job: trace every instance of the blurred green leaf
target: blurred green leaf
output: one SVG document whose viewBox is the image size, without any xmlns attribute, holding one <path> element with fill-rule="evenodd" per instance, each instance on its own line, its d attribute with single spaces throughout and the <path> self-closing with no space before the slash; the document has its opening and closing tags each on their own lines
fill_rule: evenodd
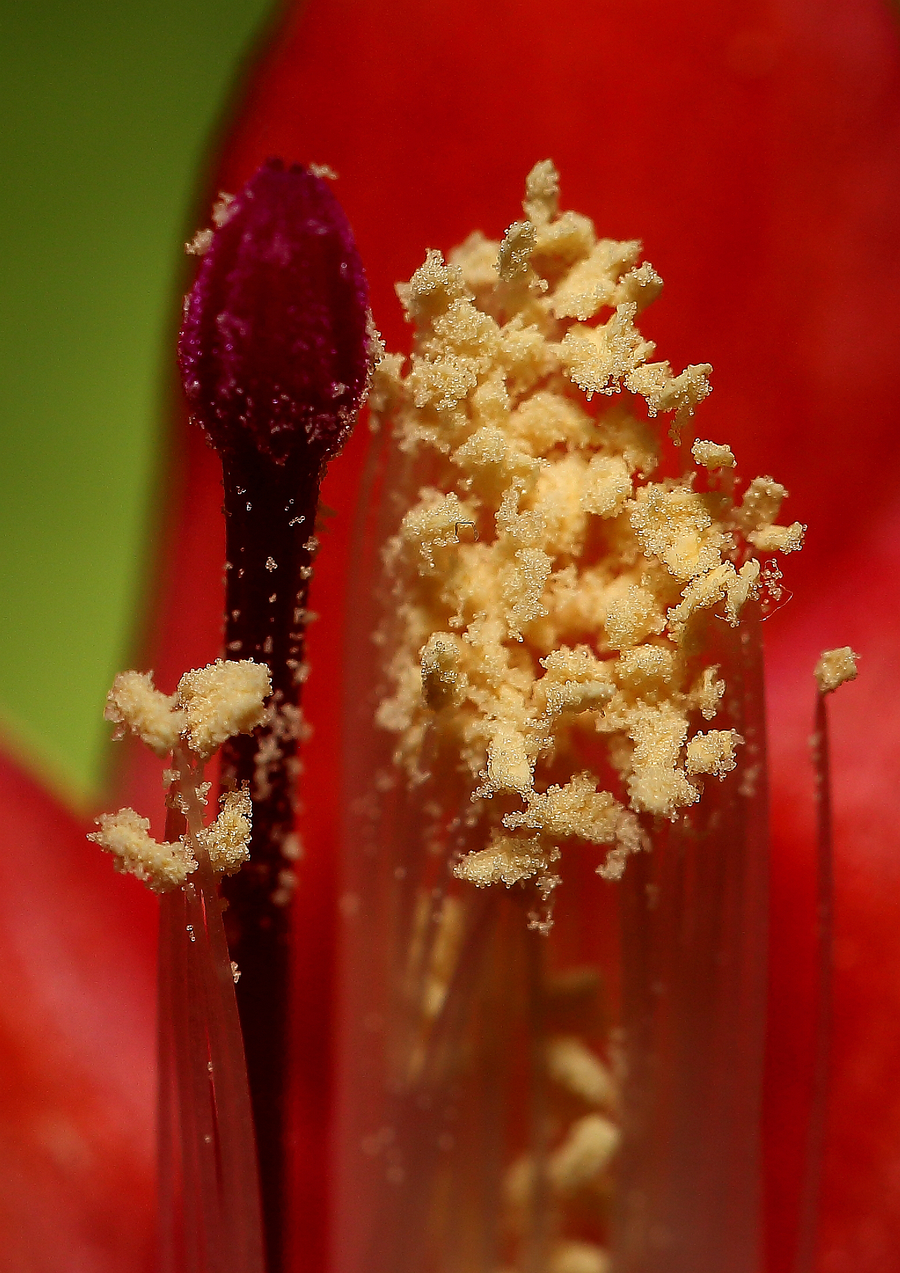
<svg viewBox="0 0 900 1273">
<path fill-rule="evenodd" d="M 16 742 L 68 792 L 84 799 L 97 783 L 107 728 L 99 718 L 107 687 L 126 655 L 145 565 L 149 496 L 158 446 L 178 252 L 206 148 L 240 61 L 270 7 L 269 0 L 170 0 L 140 7 L 107 0 L 34 0 L 28 5 L 5 5 L 0 16 L 0 243 L 0 385 L 0 714 Z"/>
</svg>

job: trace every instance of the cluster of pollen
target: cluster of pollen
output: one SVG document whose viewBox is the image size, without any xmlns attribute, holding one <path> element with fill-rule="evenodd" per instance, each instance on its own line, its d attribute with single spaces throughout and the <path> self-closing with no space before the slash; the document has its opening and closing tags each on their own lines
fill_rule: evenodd
<svg viewBox="0 0 900 1273">
<path fill-rule="evenodd" d="M 219 661 L 183 675 L 174 694 L 169 697 L 154 687 L 152 673 L 125 672 L 118 675 L 108 696 L 104 716 L 116 726 L 115 738 L 131 732 L 161 757 L 173 755 L 173 766 L 164 776 L 170 785 L 169 806 L 187 819 L 188 832 L 172 842 L 159 842 L 150 835 L 150 822 L 129 807 L 97 818 L 98 830 L 87 837 L 113 856 L 116 869 L 135 876 L 158 894 L 181 886 L 198 867 L 197 853 L 206 854 L 214 873 L 234 874 L 249 857 L 252 805 L 246 787 L 223 794 L 218 814 L 208 826 L 190 825 L 202 812 L 210 786 L 202 781 L 202 766 L 225 740 L 239 733 L 250 733 L 267 718 L 266 699 L 272 691 L 268 668 L 251 660 Z"/>
<path fill-rule="evenodd" d="M 820 693 L 824 694 L 833 692 L 843 684 L 856 679 L 858 672 L 857 665 L 858 655 L 848 646 L 824 651 L 817 662 L 814 673 Z"/>
<path fill-rule="evenodd" d="M 500 244 L 475 233 L 446 260 L 436 250 L 398 292 L 416 334 L 411 359 L 389 354 L 376 370 L 371 400 L 375 428 L 389 425 L 397 452 L 396 527 L 383 552 L 392 604 L 377 640 L 385 651 L 385 685 L 377 721 L 394 736 L 394 763 L 413 787 L 440 772 L 442 798 L 456 802 L 457 822 L 470 830 L 455 865 L 456 875 L 479 886 L 530 880 L 551 889 L 562 842 L 573 839 L 606 849 L 600 873 L 615 879 L 629 854 L 645 846 L 653 818 L 672 819 L 700 798 L 704 777 L 722 777 L 735 767 L 740 735 L 714 724 L 726 686 L 719 669 L 704 653 L 704 628 L 713 622 L 737 626 L 747 601 L 758 596 L 767 576 L 758 557 L 801 547 L 804 526 L 775 524 L 786 490 L 768 476 L 739 484 L 729 446 L 695 439 L 687 473 L 657 477 L 666 444 L 654 417 L 664 412 L 676 445 L 711 387 L 706 363 L 675 373 L 637 329 L 636 318 L 663 286 L 636 243 L 599 239 L 587 217 L 558 210 L 558 178 L 552 163 L 542 162 L 528 176 L 523 219 L 511 225 Z"/>
</svg>

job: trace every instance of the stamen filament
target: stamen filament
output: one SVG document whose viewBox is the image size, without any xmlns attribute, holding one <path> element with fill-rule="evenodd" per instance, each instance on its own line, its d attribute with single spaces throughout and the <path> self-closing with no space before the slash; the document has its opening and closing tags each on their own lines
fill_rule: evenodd
<svg viewBox="0 0 900 1273">
<path fill-rule="evenodd" d="M 834 909 L 834 866 L 827 691 L 820 688 L 816 696 L 815 721 L 812 743 L 816 790 L 816 944 L 817 972 L 815 990 L 815 1024 L 812 1079 L 794 1273 L 812 1273 L 816 1251 L 822 1173 L 827 1124 L 833 997 Z"/>
<path fill-rule="evenodd" d="M 263 1238 L 253 1126 L 242 1037 L 234 991 L 235 972 L 225 938 L 217 876 L 238 870 L 247 857 L 252 811 L 247 788 L 226 792 L 214 822 L 204 827 L 204 811 L 209 784 L 202 781 L 205 761 L 235 732 L 251 732 L 264 720 L 271 683 L 266 669 L 250 661 L 218 662 L 186 673 L 170 697 L 155 688 L 152 673 L 124 672 L 115 678 L 104 715 L 115 724 L 118 738 L 131 731 L 160 757 L 172 755 L 164 778 L 169 787 L 165 842 L 151 837 L 149 820 L 130 807 L 97 818 L 98 830 L 87 837 L 112 854 L 117 870 L 132 874 L 161 896 L 158 975 L 159 1051 L 158 1061 L 160 1266 L 164 1273 L 264 1273 Z"/>
<path fill-rule="evenodd" d="M 761 1256 L 760 1131 L 765 1013 L 768 888 L 768 829 L 762 653 L 758 613 L 745 613 L 740 634 L 718 633 L 723 646 L 715 653 L 729 681 L 722 714 L 745 737 L 744 780 L 739 784 L 706 786 L 701 807 L 688 818 L 656 831 L 652 851 L 633 858 L 619 883 L 622 911 L 623 1147 L 618 1169 L 616 1261 L 623 1273 L 758 1273 Z"/>
<path fill-rule="evenodd" d="M 176 788 L 187 817 L 176 807 L 169 810 L 165 834 L 173 841 L 186 831 L 198 868 L 188 884 L 162 896 L 160 913 L 159 994 L 160 1230 L 161 1270 L 168 1273 L 262 1273 L 265 1267 L 256 1166 L 256 1153 L 242 1037 L 235 998 L 233 971 L 225 936 L 217 884 L 202 837 L 202 810 L 196 793 L 202 774 L 194 768 L 183 746 L 175 752 Z M 181 1218 L 176 1209 L 181 1180 Z"/>
</svg>

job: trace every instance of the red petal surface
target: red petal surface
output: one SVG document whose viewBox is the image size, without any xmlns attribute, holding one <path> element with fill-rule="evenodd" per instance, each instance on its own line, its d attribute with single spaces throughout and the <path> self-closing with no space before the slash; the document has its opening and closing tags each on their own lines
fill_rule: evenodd
<svg viewBox="0 0 900 1273">
<path fill-rule="evenodd" d="M 0 1055 L 4 1064 L 0 1089 L 0 1245 L 3 1267 L 35 1273 L 134 1273 L 152 1268 L 154 1168 L 153 1141 L 154 978 L 152 956 L 155 908 L 138 886 L 117 876 L 84 839 L 86 829 L 10 761 L 0 759 L 0 789 L 4 813 L 0 849 L 0 961 L 3 989 L 0 999 Z"/>
</svg>

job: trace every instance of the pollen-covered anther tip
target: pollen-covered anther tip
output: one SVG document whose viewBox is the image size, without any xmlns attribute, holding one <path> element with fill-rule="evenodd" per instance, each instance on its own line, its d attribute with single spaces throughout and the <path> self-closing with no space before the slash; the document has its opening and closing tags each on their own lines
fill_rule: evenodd
<svg viewBox="0 0 900 1273">
<path fill-rule="evenodd" d="M 307 452 L 318 462 L 337 454 L 350 434 L 367 391 L 372 365 L 379 356 L 379 340 L 372 326 L 365 275 L 347 220 L 326 179 L 332 175 L 321 167 L 286 166 L 270 159 L 235 197 L 215 208 L 213 228 L 198 233 L 187 250 L 202 257 L 195 282 L 186 300 L 179 346 L 179 364 L 191 413 L 217 451 L 229 451 L 248 443 L 277 463 Z"/>
<path fill-rule="evenodd" d="M 237 872 L 250 855 L 249 849 L 252 827 L 252 804 L 248 789 L 245 787 L 226 793 L 220 798 L 220 811 L 215 820 L 200 833 L 200 839 L 208 854 L 212 868 L 218 873 L 231 875 Z"/>
<path fill-rule="evenodd" d="M 124 808 L 114 813 L 101 815 L 97 820 L 98 830 L 86 837 L 113 856 L 115 869 L 120 872 L 132 875 L 157 893 L 167 892 L 182 885 L 190 874 L 197 870 L 197 863 L 183 841 L 171 843 L 156 841 L 150 834 L 150 823 L 132 808 Z"/>
<path fill-rule="evenodd" d="M 117 726 L 113 737 L 121 738 L 127 730 L 140 739 L 158 755 L 163 757 L 172 752 L 186 723 L 185 714 L 178 709 L 175 696 L 167 696 L 154 687 L 152 672 L 125 671 L 117 675 L 107 697 L 104 718 Z"/>
<path fill-rule="evenodd" d="M 821 694 L 831 693 L 846 682 L 856 679 L 858 674 L 857 661 L 859 656 L 848 646 L 823 651 L 817 663 L 814 674 Z"/>
<path fill-rule="evenodd" d="M 481 888 L 502 882 L 507 888 L 544 873 L 553 862 L 559 859 L 559 850 L 552 846 L 547 846 L 539 836 L 520 837 L 495 833 L 488 848 L 469 852 L 454 868 L 454 876 Z"/>
<path fill-rule="evenodd" d="M 559 201 L 559 174 L 552 160 L 549 159 L 537 162 L 526 177 L 526 192 L 522 207 L 528 219 L 535 225 L 546 225 L 557 216 Z"/>
<path fill-rule="evenodd" d="M 726 444 L 718 444 L 711 441 L 697 439 L 691 447 L 691 453 L 695 463 L 711 471 L 734 468 L 736 464 L 735 457 L 730 447 Z"/>
<path fill-rule="evenodd" d="M 744 741 L 734 730 L 711 730 L 705 733 L 698 733 L 687 743 L 685 769 L 689 775 L 708 774 L 721 778 L 734 769 L 737 762 L 736 747 Z"/>
<path fill-rule="evenodd" d="M 500 246 L 497 264 L 500 279 L 505 282 L 522 281 L 528 280 L 532 273 L 530 266 L 530 256 L 536 245 L 536 233 L 534 225 L 530 220 L 513 223 L 508 229 Z"/>
<path fill-rule="evenodd" d="M 158 842 L 150 833 L 150 823 L 132 808 L 124 808 L 113 814 L 101 814 L 97 821 L 98 830 L 86 837 L 113 856 L 115 868 L 136 878 L 155 893 L 165 893 L 181 886 L 198 867 L 188 836 L 173 842 Z M 252 804 L 246 787 L 227 793 L 221 798 L 219 814 L 211 824 L 198 833 L 197 840 L 208 855 L 211 868 L 217 874 L 235 874 L 248 859 L 252 825 Z M 208 784 L 203 784 L 199 794 L 204 794 Z"/>
<path fill-rule="evenodd" d="M 191 750 L 202 759 L 208 759 L 226 739 L 242 733 L 250 733 L 263 722 L 266 710 L 265 701 L 272 689 L 268 667 L 250 660 L 226 661 L 219 659 L 212 664 L 186 673 L 178 683 L 177 700 L 184 713 L 186 723 L 184 737 Z"/>
</svg>

